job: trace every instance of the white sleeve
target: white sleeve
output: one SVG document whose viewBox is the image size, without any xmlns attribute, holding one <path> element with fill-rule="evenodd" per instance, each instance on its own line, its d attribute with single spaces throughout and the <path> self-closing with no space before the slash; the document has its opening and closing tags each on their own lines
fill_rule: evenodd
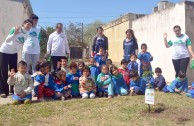
<svg viewBox="0 0 194 126">
<path fill-rule="evenodd" d="M 29 83 L 28 81 L 29 87 L 28 88 L 23 91 L 27 94 L 30 94 L 32 92 L 33 86 L 33 81 L 30 75 L 29 76 Z"/>
<path fill-rule="evenodd" d="M 65 36 L 65 49 L 66 53 L 70 54 L 68 53 L 70 53 L 68 41 L 66 35 Z"/>
<path fill-rule="evenodd" d="M 15 85 L 16 80 L 15 79 L 15 75 L 14 78 L 9 77 L 7 81 L 8 84 L 11 85 Z"/>
<path fill-rule="evenodd" d="M 5 41 L 8 42 L 12 41 L 16 36 L 15 34 L 11 34 L 13 35 L 8 35 Z"/>
<path fill-rule="evenodd" d="M 47 54 L 50 54 L 51 49 L 52 45 L 52 33 L 49 37 L 47 44 Z"/>
</svg>

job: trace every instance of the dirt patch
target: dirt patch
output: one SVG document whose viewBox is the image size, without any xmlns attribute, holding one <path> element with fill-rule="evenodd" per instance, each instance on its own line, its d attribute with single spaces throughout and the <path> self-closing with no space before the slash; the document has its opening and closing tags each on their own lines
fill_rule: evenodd
<svg viewBox="0 0 194 126">
<path fill-rule="evenodd" d="M 162 113 L 164 111 L 168 109 L 163 103 L 159 103 L 155 105 L 150 107 L 150 113 L 148 107 L 144 110 L 143 111 L 142 115 L 143 114 L 148 113 L 149 114 L 153 114 Z"/>
</svg>

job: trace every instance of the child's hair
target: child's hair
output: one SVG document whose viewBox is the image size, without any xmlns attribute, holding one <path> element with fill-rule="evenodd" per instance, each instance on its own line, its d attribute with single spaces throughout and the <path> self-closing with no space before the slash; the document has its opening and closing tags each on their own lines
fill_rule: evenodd
<svg viewBox="0 0 194 126">
<path fill-rule="evenodd" d="M 33 26 L 33 21 L 30 19 L 26 19 L 25 21 L 24 19 L 23 25 L 27 23 L 31 23 Z"/>
<path fill-rule="evenodd" d="M 136 54 L 132 54 L 131 53 L 130 58 L 135 57 L 137 60 L 137 55 Z"/>
<path fill-rule="evenodd" d="M 132 70 L 130 73 L 130 78 L 137 77 L 139 77 L 138 71 L 136 70 Z"/>
<path fill-rule="evenodd" d="M 180 78 L 185 78 L 186 77 L 186 73 L 182 71 L 179 71 L 178 76 Z"/>
<path fill-rule="evenodd" d="M 147 44 L 143 43 L 142 45 L 141 43 L 141 50 L 143 47 L 147 48 Z"/>
<path fill-rule="evenodd" d="M 64 60 L 68 61 L 67 57 L 64 56 L 60 58 L 61 61 Z"/>
<path fill-rule="evenodd" d="M 112 64 L 112 60 L 111 59 L 107 59 L 106 61 L 106 65 L 108 61 L 109 62 Z"/>
<path fill-rule="evenodd" d="M 27 66 L 27 63 L 26 62 L 21 60 L 22 61 L 18 62 L 18 67 L 23 66 Z"/>
<path fill-rule="evenodd" d="M 161 68 L 157 67 L 156 69 L 155 67 L 155 73 L 162 73 L 162 72 Z"/>
<path fill-rule="evenodd" d="M 181 27 L 179 25 L 175 25 L 173 28 L 173 30 L 176 28 L 180 29 L 181 31 Z"/>
<path fill-rule="evenodd" d="M 128 64 L 128 61 L 126 59 L 122 59 L 121 61 L 121 65 L 124 64 Z"/>
<path fill-rule="evenodd" d="M 126 33 L 130 33 L 135 40 L 136 42 L 137 40 L 137 38 L 136 38 L 133 30 L 131 29 L 129 29 L 124 33 L 128 34 Z"/>
<path fill-rule="evenodd" d="M 102 67 L 106 67 L 108 70 L 109 72 L 109 67 L 105 64 L 101 66 L 101 70 L 104 68 Z"/>
<path fill-rule="evenodd" d="M 84 66 L 82 70 L 82 74 L 83 76 L 83 72 L 87 70 L 89 73 L 88 77 L 91 73 L 90 68 L 88 66 Z"/>
<path fill-rule="evenodd" d="M 113 70 L 118 70 L 118 68 L 117 67 L 113 65 L 112 67 L 111 65 L 110 72 L 113 76 Z"/>
<path fill-rule="evenodd" d="M 56 75 L 57 79 L 61 80 L 62 75 L 66 76 L 66 72 L 62 70 L 61 70 L 59 71 L 58 71 Z"/>
<path fill-rule="evenodd" d="M 90 57 L 89 60 L 90 61 L 94 60 L 92 61 L 96 62 L 94 58 L 95 57 Z"/>
<path fill-rule="evenodd" d="M 38 61 L 36 65 L 36 71 L 40 71 L 43 72 L 45 67 L 50 66 L 50 63 L 48 62 L 42 62 Z"/>
<path fill-rule="evenodd" d="M 83 61 L 79 61 L 78 64 L 78 66 L 83 65 L 84 68 L 85 64 Z"/>
<path fill-rule="evenodd" d="M 97 26 L 97 31 L 100 30 L 104 31 L 103 30 L 103 29 L 100 25 L 98 28 Z"/>
<path fill-rule="evenodd" d="M 39 17 L 35 14 L 31 14 L 30 19 L 33 19 L 31 20 L 35 19 L 39 19 Z"/>
<path fill-rule="evenodd" d="M 149 62 L 143 62 L 142 64 L 142 68 L 144 71 L 148 71 L 149 70 L 151 66 Z"/>
<path fill-rule="evenodd" d="M 69 66 L 70 69 L 75 68 L 77 68 L 78 67 L 76 63 L 75 62 L 71 62 Z"/>
</svg>

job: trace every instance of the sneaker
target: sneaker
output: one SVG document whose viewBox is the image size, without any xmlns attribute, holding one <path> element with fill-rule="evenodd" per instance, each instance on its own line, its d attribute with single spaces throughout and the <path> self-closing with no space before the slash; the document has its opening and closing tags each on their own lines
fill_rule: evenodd
<svg viewBox="0 0 194 126">
<path fill-rule="evenodd" d="M 66 99 L 66 97 L 61 97 L 61 101 L 65 101 Z"/>
<path fill-rule="evenodd" d="M 7 95 L 5 94 L 1 94 L 0 97 L 3 98 L 7 98 Z"/>
</svg>

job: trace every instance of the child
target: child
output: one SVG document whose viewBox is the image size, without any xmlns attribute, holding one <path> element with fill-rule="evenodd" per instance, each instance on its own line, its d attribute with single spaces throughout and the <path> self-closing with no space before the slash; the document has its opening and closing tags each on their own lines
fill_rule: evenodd
<svg viewBox="0 0 194 126">
<path fill-rule="evenodd" d="M 59 99 L 64 100 L 66 100 L 70 95 L 71 97 L 71 85 L 69 85 L 65 83 L 66 79 L 66 72 L 62 70 L 60 70 L 57 74 L 58 81 L 56 81 L 55 90 L 57 99 L 61 98 Z"/>
<path fill-rule="evenodd" d="M 56 73 L 61 70 L 65 71 L 67 74 L 69 70 L 68 65 L 68 61 L 67 57 L 61 57 L 60 62 L 57 62 L 57 69 L 55 71 Z"/>
<path fill-rule="evenodd" d="M 98 66 L 100 71 L 102 65 L 106 64 L 106 59 L 105 50 L 104 49 L 100 47 L 99 49 L 99 53 L 97 53 L 94 57 L 95 60 L 97 64 L 97 68 Z"/>
<path fill-rule="evenodd" d="M 114 87 L 113 90 L 114 94 L 120 96 L 127 95 L 128 93 L 128 88 L 123 78 L 122 74 L 120 74 L 116 66 L 112 66 L 110 72 L 112 76 L 112 80 L 114 85 L 112 86 Z M 125 64 L 126 66 L 128 65 L 126 64 Z M 125 59 L 124 60 L 127 62 Z"/>
<path fill-rule="evenodd" d="M 91 71 L 90 73 L 90 68 L 87 66 L 85 66 L 82 71 L 82 75 L 79 79 L 79 87 L 80 93 L 83 99 L 90 98 L 95 98 L 95 96 L 96 88 L 95 83 L 93 79 L 90 75 Z"/>
<path fill-rule="evenodd" d="M 71 91 L 72 97 L 75 97 L 76 98 L 80 95 L 79 90 L 79 79 L 80 75 L 77 70 L 78 67 L 76 63 L 75 62 L 71 62 L 71 64 L 69 66 L 69 74 L 68 72 L 66 80 L 67 84 L 71 84 L 72 88 L 71 86 L 72 90 L 72 93 Z"/>
<path fill-rule="evenodd" d="M 94 81 L 95 79 L 95 83 L 96 82 L 99 72 L 98 67 L 97 69 L 96 63 L 93 57 L 91 57 L 89 63 L 89 67 L 91 72 L 91 76 L 93 79 Z"/>
<path fill-rule="evenodd" d="M 144 80 L 139 76 L 137 71 L 136 70 L 132 70 L 130 73 L 131 80 L 130 81 L 130 96 L 137 95 L 144 95 L 145 93 L 146 85 L 146 81 Z"/>
<path fill-rule="evenodd" d="M 186 96 L 189 97 L 194 98 L 194 82 L 192 82 L 192 85 L 189 89 L 187 94 L 186 92 Z"/>
<path fill-rule="evenodd" d="M 82 76 L 82 72 L 83 68 L 85 65 L 86 64 L 82 61 L 79 61 L 78 64 L 78 70 L 79 76 Z"/>
<path fill-rule="evenodd" d="M 186 78 L 186 74 L 184 72 L 180 71 L 179 72 L 178 76 L 170 85 L 166 85 L 163 90 L 166 94 L 167 92 L 174 93 L 179 93 L 183 92 L 187 93 L 188 91 L 188 79 Z"/>
<path fill-rule="evenodd" d="M 144 42 L 141 46 L 141 51 L 138 55 L 138 59 L 140 60 L 140 74 L 142 77 L 143 71 L 143 69 L 142 68 L 144 63 L 149 64 L 150 64 L 150 71 L 152 71 L 152 68 L 150 63 L 153 59 L 153 58 L 149 52 L 147 52 L 147 46 Z"/>
<path fill-rule="evenodd" d="M 48 97 L 55 98 L 55 84 L 53 79 L 51 75 L 49 74 L 50 68 L 49 69 L 50 63 L 48 62 L 38 62 L 36 66 L 36 68 L 38 71 L 37 75 L 35 77 L 34 88 L 35 86 L 34 91 L 37 97 L 38 101 L 42 102 L 42 101 L 46 100 L 43 98 Z"/>
<path fill-rule="evenodd" d="M 124 58 L 121 62 L 121 68 L 120 66 L 118 70 L 119 72 L 120 73 L 121 73 L 126 84 L 129 90 L 130 84 L 130 75 L 129 77 L 130 73 L 127 67 L 128 61 L 125 59 Z"/>
<path fill-rule="evenodd" d="M 112 61 L 111 59 L 107 59 L 106 62 L 107 67 L 108 65 L 109 71 L 112 66 L 113 66 Z"/>
<path fill-rule="evenodd" d="M 162 90 L 166 84 L 165 78 L 162 76 L 162 72 L 161 68 L 158 67 L 155 69 L 155 73 L 157 76 L 154 81 L 154 86 L 156 90 L 162 91 Z"/>
<path fill-rule="evenodd" d="M 109 74 L 109 70 L 107 65 L 102 65 L 101 69 L 101 73 L 99 74 L 97 78 L 97 83 L 96 81 L 97 85 L 97 92 L 99 97 L 106 96 L 108 95 L 109 98 L 112 98 L 113 94 L 113 93 L 112 89 L 113 85 L 111 78 L 111 75 Z"/>
<path fill-rule="evenodd" d="M 133 54 L 132 54 L 130 58 L 130 61 L 127 67 L 129 70 L 130 71 L 134 70 L 138 71 L 138 64 L 136 60 L 137 60 L 137 55 Z"/>
<path fill-rule="evenodd" d="M 18 71 L 15 75 L 15 72 L 12 70 L 10 73 L 10 77 L 8 79 L 7 83 L 10 85 L 14 85 L 14 93 L 12 97 L 13 101 L 12 105 L 13 104 L 14 105 L 21 104 L 19 103 L 24 102 L 24 104 L 30 104 L 32 99 L 32 94 L 31 94 L 33 87 L 33 81 L 31 77 L 27 72 L 26 74 L 27 70 L 27 66 L 26 62 L 22 61 L 21 60 L 18 64 Z"/>
</svg>

